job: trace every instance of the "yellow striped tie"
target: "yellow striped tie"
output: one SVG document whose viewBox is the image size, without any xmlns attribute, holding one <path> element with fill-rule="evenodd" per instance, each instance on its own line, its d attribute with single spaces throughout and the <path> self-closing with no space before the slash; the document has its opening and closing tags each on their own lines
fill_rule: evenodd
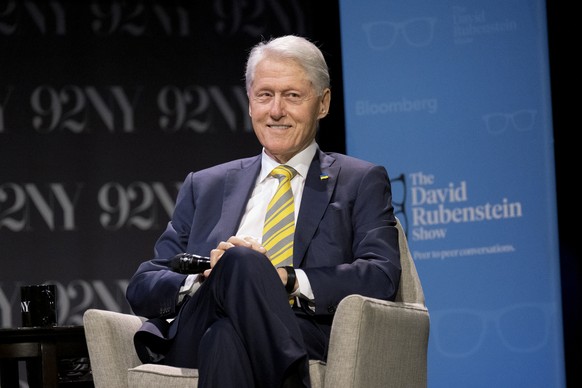
<svg viewBox="0 0 582 388">
<path fill-rule="evenodd" d="M 263 236 L 262 245 L 266 248 L 272 263 L 276 266 L 292 266 L 294 230 L 295 226 L 294 201 L 290 183 L 297 172 L 291 167 L 284 165 L 280 165 L 272 170 L 270 175 L 276 177 L 279 181 L 279 185 L 275 194 L 268 206 L 263 231 Z"/>
</svg>

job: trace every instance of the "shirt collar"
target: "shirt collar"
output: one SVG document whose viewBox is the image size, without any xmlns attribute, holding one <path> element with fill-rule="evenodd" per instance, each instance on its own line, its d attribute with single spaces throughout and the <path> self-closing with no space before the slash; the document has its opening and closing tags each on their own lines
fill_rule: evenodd
<svg viewBox="0 0 582 388">
<path fill-rule="evenodd" d="M 291 158 L 285 165 L 293 167 L 302 178 L 305 178 L 308 172 L 311 163 L 318 148 L 318 145 L 314 139 L 311 144 L 303 150 Z M 262 165 L 259 177 L 259 182 L 262 182 L 276 166 L 281 164 L 267 155 L 263 147 L 262 154 Z"/>
</svg>

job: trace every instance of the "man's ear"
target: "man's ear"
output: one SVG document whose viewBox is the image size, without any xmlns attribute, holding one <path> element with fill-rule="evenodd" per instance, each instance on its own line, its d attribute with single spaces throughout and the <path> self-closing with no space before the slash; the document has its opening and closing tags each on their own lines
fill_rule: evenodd
<svg viewBox="0 0 582 388">
<path fill-rule="evenodd" d="M 323 92 L 321 99 L 320 105 L 320 109 L 318 117 L 320 119 L 326 116 L 329 112 L 331 97 L 331 92 L 329 88 L 326 88 Z"/>
</svg>

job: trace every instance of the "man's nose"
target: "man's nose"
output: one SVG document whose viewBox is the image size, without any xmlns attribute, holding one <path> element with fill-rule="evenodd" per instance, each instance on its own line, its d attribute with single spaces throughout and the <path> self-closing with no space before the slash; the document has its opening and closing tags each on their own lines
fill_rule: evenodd
<svg viewBox="0 0 582 388">
<path fill-rule="evenodd" d="M 285 116 L 284 100 L 281 95 L 275 95 L 272 102 L 271 106 L 270 113 L 273 118 L 279 118 Z"/>
</svg>

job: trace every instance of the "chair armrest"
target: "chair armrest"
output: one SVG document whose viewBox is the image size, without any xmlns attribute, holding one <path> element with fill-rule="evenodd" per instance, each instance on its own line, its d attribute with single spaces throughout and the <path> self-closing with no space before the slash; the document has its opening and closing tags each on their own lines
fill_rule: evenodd
<svg viewBox="0 0 582 388">
<path fill-rule="evenodd" d="M 358 295 L 350 295 L 342 300 L 338 306 L 332 327 L 325 379 L 325 388 L 348 387 L 427 387 L 427 356 L 429 329 L 429 314 L 425 306 L 421 304 L 383 301 Z"/>
<path fill-rule="evenodd" d="M 84 313 L 83 322 L 95 388 L 127 387 L 128 383 L 127 370 L 141 364 L 134 349 L 133 336 L 142 324 L 142 318 L 134 315 L 95 309 L 89 309 Z"/>
</svg>

